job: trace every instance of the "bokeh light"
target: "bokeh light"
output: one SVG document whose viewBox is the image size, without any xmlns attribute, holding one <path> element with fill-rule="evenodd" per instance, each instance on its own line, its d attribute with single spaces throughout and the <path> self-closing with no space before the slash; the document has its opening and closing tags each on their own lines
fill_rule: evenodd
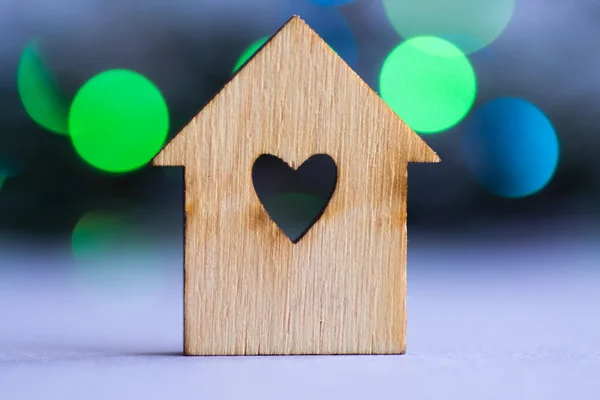
<svg viewBox="0 0 600 400">
<path fill-rule="evenodd" d="M 337 8 L 320 6 L 308 0 L 284 0 L 282 3 L 282 10 L 283 18 L 288 19 L 293 15 L 298 15 L 351 67 L 356 68 L 358 61 L 358 51 L 355 36 L 350 26 L 344 17 Z"/>
<path fill-rule="evenodd" d="M 499 196 L 513 198 L 528 196 L 541 190 L 548 184 L 555 172 L 559 158 L 559 141 L 551 123 L 541 110 L 529 102 L 518 98 L 501 98 L 489 102 L 476 110 L 465 122 L 465 133 L 463 139 L 463 151 L 467 166 L 479 184 L 491 192 Z"/>
<path fill-rule="evenodd" d="M 7 157 L 0 155 L 0 191 L 6 182 L 6 180 L 15 176 L 20 172 L 21 168 L 17 168 L 15 164 L 10 162 Z"/>
<path fill-rule="evenodd" d="M 109 70 L 94 77 L 84 84 L 75 96 L 69 115 L 69 129 L 75 149 L 84 160 L 96 168 L 110 172 L 125 172 L 137 169 L 148 163 L 162 147 L 167 137 L 169 122 L 167 105 L 158 88 L 145 77 L 135 72 L 126 70 Z"/>
<path fill-rule="evenodd" d="M 406 0 L 383 0 L 384 9 L 390 21 L 398 33 L 405 39 L 420 36 L 438 36 L 450 40 L 466 53 L 470 53 L 478 50 L 494 41 L 502 32 L 511 20 L 515 7 L 515 0 L 420 0 L 416 1 Z"/>
<path fill-rule="evenodd" d="M 164 259 L 160 257 L 159 247 L 153 239 L 148 229 L 129 215 L 123 212 L 99 212 L 95 211 L 84 214 L 75 227 L 72 234 L 72 252 L 77 268 L 77 275 L 93 282 L 100 283 L 105 282 L 120 283 L 127 282 L 131 276 L 135 276 L 136 280 L 150 278 L 164 266 Z"/>
<path fill-rule="evenodd" d="M 115 214 L 92 212 L 83 216 L 77 224 L 73 232 L 72 239 L 72 244 L 73 254 L 76 260 L 83 261 L 95 261 L 102 255 L 106 256 L 108 252 L 116 253 L 122 250 L 123 240 L 127 238 L 126 232 L 127 226 L 123 218 Z"/>
<path fill-rule="evenodd" d="M 17 81 L 19 96 L 26 111 L 33 120 L 43 127 L 55 133 L 62 134 L 68 134 L 68 122 L 69 104 L 60 88 L 41 57 L 37 46 L 35 42 L 30 42 L 23 51 L 18 68 Z"/>
<path fill-rule="evenodd" d="M 16 176 L 20 172 L 22 168 L 18 167 L 15 163 L 11 162 L 8 157 L 1 155 L 0 156 L 0 176 L 5 176 L 3 177 L 8 178 Z"/>
<path fill-rule="evenodd" d="M 401 43 L 389 54 L 384 62 L 380 75 L 380 93 L 383 99 L 412 129 L 420 133 L 435 133 L 450 128 L 462 120 L 472 107 L 476 94 L 476 77 L 471 63 L 458 48 L 449 42 L 437 37 L 417 37 Z"/>
<path fill-rule="evenodd" d="M 268 35 L 267 37 L 263 37 L 255 41 L 248 46 L 243 52 L 239 58 L 236 62 L 233 69 L 233 73 L 237 72 L 239 69 L 241 67 L 255 54 L 258 49 L 262 47 L 269 38 Z"/>
</svg>

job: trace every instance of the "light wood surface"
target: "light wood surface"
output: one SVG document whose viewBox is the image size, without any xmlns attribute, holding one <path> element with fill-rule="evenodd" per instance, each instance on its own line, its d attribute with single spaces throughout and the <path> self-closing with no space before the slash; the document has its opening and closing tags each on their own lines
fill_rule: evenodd
<svg viewBox="0 0 600 400">
<path fill-rule="evenodd" d="M 406 209 L 408 162 L 438 162 L 439 158 L 300 18 L 294 17 L 271 39 L 154 160 L 157 166 L 185 165 L 186 205 L 184 316 L 184 353 L 190 355 L 331 354 L 401 354 L 405 352 L 406 312 Z M 274 154 L 296 168 L 312 154 L 329 153 L 338 167 L 337 187 L 323 215 L 298 243 L 293 244 L 268 216 L 253 189 L 251 172 L 254 161 L 262 154 Z"/>
</svg>

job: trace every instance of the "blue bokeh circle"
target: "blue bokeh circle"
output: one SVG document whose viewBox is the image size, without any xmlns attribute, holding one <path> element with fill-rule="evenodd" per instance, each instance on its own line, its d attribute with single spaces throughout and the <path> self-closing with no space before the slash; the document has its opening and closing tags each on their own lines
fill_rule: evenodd
<svg viewBox="0 0 600 400">
<path fill-rule="evenodd" d="M 491 192 L 501 197 L 516 198 L 528 196 L 540 191 L 550 182 L 556 170 L 559 159 L 559 142 L 554 128 L 549 120 L 540 109 L 528 101 L 517 98 L 500 98 L 491 101 L 478 108 L 464 123 L 465 130 L 462 145 L 463 155 L 468 168 L 478 183 Z"/>
</svg>

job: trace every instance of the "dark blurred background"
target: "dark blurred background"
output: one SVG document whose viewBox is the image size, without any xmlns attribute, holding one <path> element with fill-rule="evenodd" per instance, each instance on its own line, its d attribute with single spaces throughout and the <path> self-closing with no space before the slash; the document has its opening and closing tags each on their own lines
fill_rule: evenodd
<svg viewBox="0 0 600 400">
<path fill-rule="evenodd" d="M 122 118 L 97 104 L 90 91 L 78 115 L 71 106 L 83 85 L 112 69 L 134 71 L 160 91 L 168 110 L 168 137 L 163 140 L 160 132 L 142 158 L 147 163 L 165 141 L 174 136 L 232 76 L 234 68 L 252 53 L 248 48 L 274 33 L 293 14 L 299 14 L 331 45 L 333 49 L 423 137 L 444 161 L 440 164 L 409 165 L 409 235 L 423 235 L 433 243 L 486 238 L 510 241 L 566 235 L 597 236 L 600 213 L 600 135 L 598 131 L 600 98 L 600 54 L 596 48 L 600 32 L 600 3 L 590 0 L 403 1 L 379 0 L 144 0 L 1 0 L 0 9 L 0 253 L 22 248 L 49 249 L 90 261 L 137 247 L 148 249 L 161 244 L 182 248 L 182 170 L 153 168 L 139 165 L 116 172 L 91 163 L 74 143 L 76 136 L 85 138 L 86 120 L 91 131 L 100 129 L 81 114 L 93 109 L 113 122 Z M 433 64 L 409 58 L 408 41 L 431 35 L 464 53 L 459 64 Z M 431 120 L 404 114 L 403 105 L 411 102 L 431 110 Z M 133 120 L 129 134 L 143 146 L 150 138 Z M 424 86 L 422 99 L 409 90 L 411 99 L 401 99 L 405 82 L 415 87 Z M 140 115 L 153 114 L 152 104 L 140 95 Z M 105 144 L 117 150 L 121 143 L 113 135 Z M 434 124 L 429 131 L 418 129 L 421 122 Z M 471 68 L 477 85 L 469 80 Z M 125 89 L 112 86 L 105 91 Z"/>
</svg>

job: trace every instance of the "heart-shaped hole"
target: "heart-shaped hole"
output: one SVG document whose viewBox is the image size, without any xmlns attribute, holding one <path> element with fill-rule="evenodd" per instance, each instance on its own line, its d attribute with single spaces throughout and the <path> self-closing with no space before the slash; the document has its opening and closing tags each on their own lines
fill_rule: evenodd
<svg viewBox="0 0 600 400">
<path fill-rule="evenodd" d="M 294 170 L 284 161 L 274 155 L 264 154 L 256 159 L 252 169 L 252 181 L 257 195 L 268 215 L 293 243 L 297 243 L 320 218 L 334 193 L 337 181 L 337 167 L 333 159 L 328 154 L 316 154 L 307 159 L 298 169 Z"/>
</svg>

